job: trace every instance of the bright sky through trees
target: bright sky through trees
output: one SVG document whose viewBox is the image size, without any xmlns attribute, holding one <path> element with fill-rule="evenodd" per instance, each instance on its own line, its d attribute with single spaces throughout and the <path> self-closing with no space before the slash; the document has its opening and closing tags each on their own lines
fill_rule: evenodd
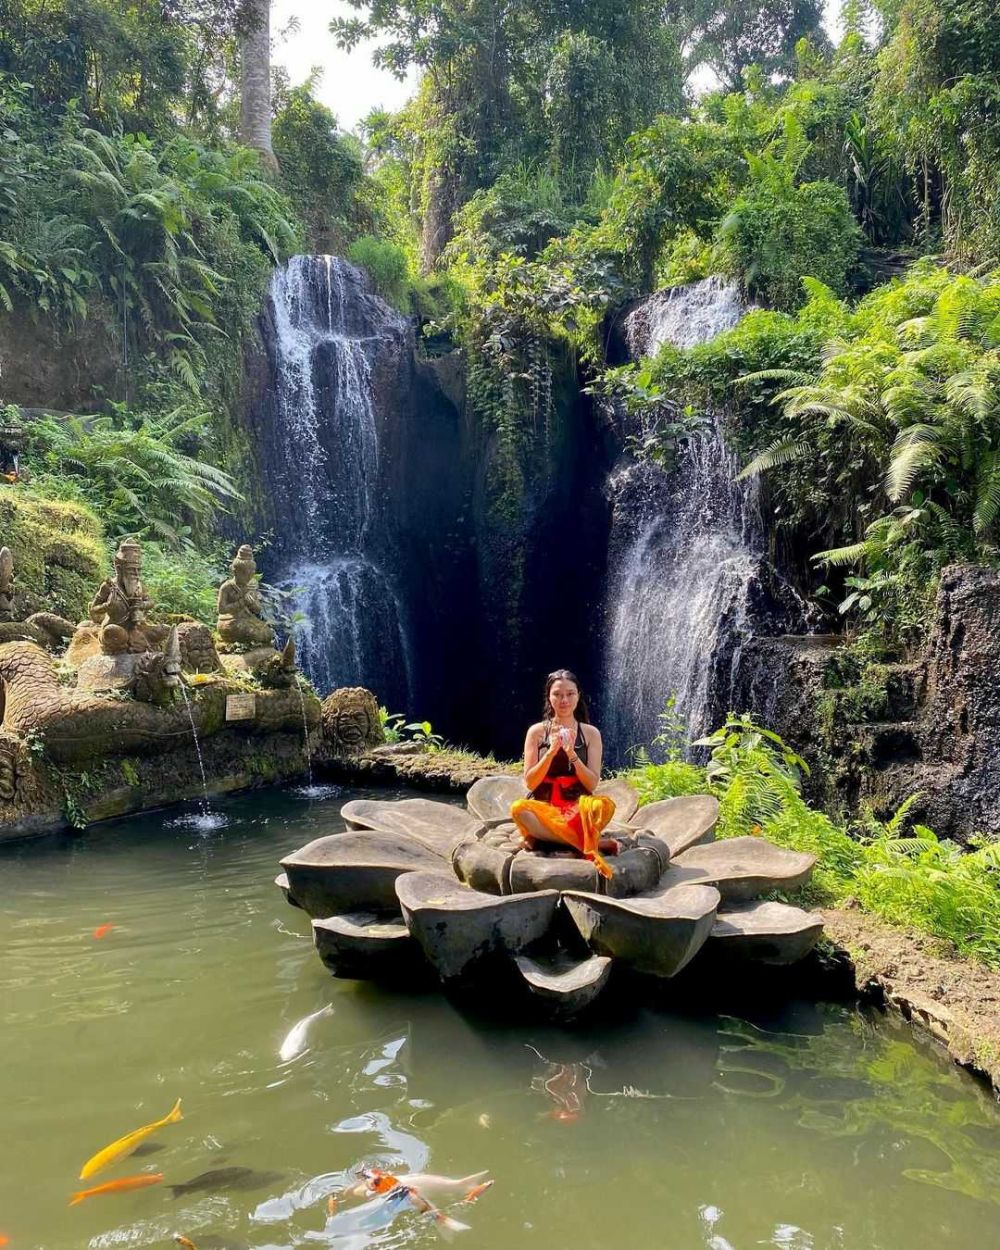
<svg viewBox="0 0 1000 1250">
<path fill-rule="evenodd" d="M 301 83 L 317 65 L 323 72 L 316 94 L 334 112 L 343 128 L 350 129 L 375 106 L 397 109 L 405 102 L 415 84 L 415 73 L 401 83 L 389 72 L 371 65 L 371 41 L 349 54 L 338 49 L 328 28 L 331 17 L 357 14 L 340 0 L 272 0 L 272 30 L 275 35 L 274 61 L 287 69 L 293 84 Z M 826 0 L 825 26 L 835 37 L 839 24 L 840 0 Z M 299 27 L 282 38 L 282 33 L 294 17 Z"/>
</svg>

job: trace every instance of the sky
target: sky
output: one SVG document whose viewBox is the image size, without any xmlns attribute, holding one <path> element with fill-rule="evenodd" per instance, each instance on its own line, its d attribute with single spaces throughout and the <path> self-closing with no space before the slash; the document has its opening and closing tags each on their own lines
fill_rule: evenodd
<svg viewBox="0 0 1000 1250">
<path fill-rule="evenodd" d="M 342 129 L 351 129 L 373 108 L 379 106 L 394 110 L 402 106 L 415 87 L 414 74 L 402 83 L 386 71 L 377 69 L 371 63 L 372 43 L 361 45 L 350 54 L 339 50 L 328 28 L 332 16 L 357 16 L 357 11 L 339 0 L 272 0 L 272 34 L 275 42 L 274 61 L 287 69 L 294 86 L 307 78 L 313 67 L 319 66 L 324 72 L 317 91 L 318 98 L 334 112 Z M 825 26 L 835 38 L 841 0 L 826 0 Z M 297 19 L 297 29 L 282 34 L 292 18 Z"/>
</svg>

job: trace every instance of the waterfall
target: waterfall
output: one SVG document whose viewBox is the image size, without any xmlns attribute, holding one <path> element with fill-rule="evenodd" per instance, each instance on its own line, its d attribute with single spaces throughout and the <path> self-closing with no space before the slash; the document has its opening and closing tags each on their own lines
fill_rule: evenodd
<svg viewBox="0 0 1000 1250">
<path fill-rule="evenodd" d="M 754 632 L 783 632 L 799 609 L 798 598 L 767 563 L 764 534 L 752 487 L 734 480 L 739 467 L 725 443 L 719 417 L 714 414 L 706 428 L 689 439 L 673 472 L 623 455 L 606 483 L 612 514 L 606 606 L 605 713 L 611 760 L 626 763 L 629 747 L 649 743 L 658 730 L 657 718 L 671 695 L 692 739 L 713 727 L 712 721 L 726 710 L 745 641 Z M 715 277 L 653 295 L 628 316 L 625 335 L 634 357 L 652 354 L 665 342 L 691 347 L 734 325 L 746 309 L 735 286 Z"/>
<path fill-rule="evenodd" d="M 409 321 L 373 294 L 363 273 L 343 260 L 332 256 L 296 256 L 274 273 L 270 289 L 274 390 L 273 494 L 279 522 L 278 546 L 285 563 L 277 580 L 291 594 L 293 611 L 301 616 L 295 630 L 302 666 L 322 693 L 339 685 L 367 685 L 395 704 L 406 706 L 409 693 L 409 659 L 406 627 L 392 572 L 393 540 L 381 504 L 387 488 L 380 450 L 380 413 L 376 396 L 379 371 L 399 363 L 409 335 Z"/>
</svg>

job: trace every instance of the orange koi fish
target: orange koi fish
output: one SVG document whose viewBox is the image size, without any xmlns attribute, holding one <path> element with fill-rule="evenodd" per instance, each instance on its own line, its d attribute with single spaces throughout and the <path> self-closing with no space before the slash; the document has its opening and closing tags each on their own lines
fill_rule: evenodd
<svg viewBox="0 0 1000 1250">
<path fill-rule="evenodd" d="M 185 1250 L 197 1250 L 195 1243 L 188 1238 L 180 1234 L 175 1233 L 173 1238 L 175 1242 Z"/>
<path fill-rule="evenodd" d="M 82 1168 L 79 1179 L 84 1180 L 132 1153 L 141 1142 L 164 1126 L 176 1123 L 183 1119 L 181 1112 L 181 1101 L 179 1098 L 172 1110 L 162 1119 L 142 1127 L 118 1139 L 90 1158 Z"/>
<path fill-rule="evenodd" d="M 164 1178 L 163 1173 L 144 1173 L 106 1182 L 99 1185 L 73 1194 L 68 1205 L 72 1206 L 80 1203 L 91 1197 L 114 1193 L 125 1192 L 147 1187 L 162 1182 Z"/>
<path fill-rule="evenodd" d="M 103 923 L 96 928 L 93 932 L 92 937 L 99 940 L 112 931 L 116 927 L 111 923 Z"/>
<path fill-rule="evenodd" d="M 330 1196 L 327 1201 L 327 1214 L 331 1217 L 336 1214 L 338 1207 L 338 1202 L 337 1198 Z"/>
<path fill-rule="evenodd" d="M 0 1234 L 0 1247 L 4 1247 L 10 1244 L 10 1239 L 6 1235 Z"/>
</svg>

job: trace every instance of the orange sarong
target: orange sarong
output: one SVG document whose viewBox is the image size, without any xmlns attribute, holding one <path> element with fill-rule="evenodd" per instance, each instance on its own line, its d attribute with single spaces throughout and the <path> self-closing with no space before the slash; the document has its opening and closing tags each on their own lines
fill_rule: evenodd
<svg viewBox="0 0 1000 1250">
<path fill-rule="evenodd" d="M 511 805 L 510 815 L 530 849 L 538 841 L 524 826 L 519 817 L 526 812 L 532 812 L 555 841 L 569 845 L 593 863 L 600 874 L 607 879 L 613 875 L 611 869 L 600 853 L 598 844 L 601 833 L 613 817 L 615 810 L 614 802 L 606 795 L 581 794 L 578 798 L 569 798 L 564 791 L 579 784 L 574 777 L 557 776 L 546 779 L 552 785 L 551 802 L 530 798 L 517 800 Z"/>
</svg>

